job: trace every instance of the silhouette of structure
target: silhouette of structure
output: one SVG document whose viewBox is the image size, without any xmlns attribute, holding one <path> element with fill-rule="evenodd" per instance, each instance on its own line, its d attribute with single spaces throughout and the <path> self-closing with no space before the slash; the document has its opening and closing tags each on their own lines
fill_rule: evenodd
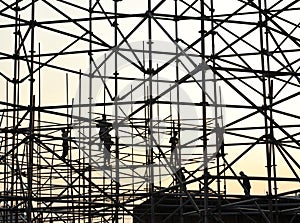
<svg viewBox="0 0 300 223">
<path fill-rule="evenodd" d="M 0 141 L 0 222 L 176 222 L 212 222 L 234 222 L 233 217 L 238 222 L 299 222 L 299 177 L 300 119 L 298 108 L 300 94 L 299 61 L 300 41 L 300 4 L 298 0 L 226 0 L 226 4 L 220 0 L 125 0 L 103 1 L 97 0 L 75 1 L 24 0 L 20 1 L 0 1 Z M 206 63 L 213 74 L 209 80 L 205 75 L 206 69 L 200 66 L 200 76 L 196 76 L 181 59 L 183 55 Z M 168 160 L 171 149 L 170 132 L 177 132 L 178 152 L 179 161 L 174 167 Z M 106 138 L 98 134 L 101 123 L 95 124 L 95 120 L 105 113 L 112 126 Z M 251 183 L 251 196 L 244 197 L 241 185 L 243 178 L 237 175 L 241 169 L 245 170 Z M 175 51 L 161 52 L 156 47 L 156 40 L 171 42 L 174 46 Z M 174 183 L 172 176 L 183 165 L 186 170 L 183 182 Z M 93 83 L 101 83 L 102 89 L 97 102 L 90 91 L 96 87 Z M 152 60 L 153 54 L 171 56 L 170 63 Z M 185 86 L 192 101 L 180 101 L 180 96 L 184 95 L 179 88 Z M 192 108 L 199 113 L 198 119 L 183 118 Z M 183 142 L 186 131 L 194 138 L 192 146 Z M 131 68 L 118 67 L 118 54 Z M 215 99 L 206 94 L 206 86 L 210 82 Z M 101 141 L 110 154 L 96 153 L 101 145 Z M 127 85 L 130 94 L 123 98 L 119 96 Z M 110 71 L 106 62 L 109 58 L 115 59 Z M 209 137 L 217 132 L 216 142 L 212 145 Z M 145 39 L 140 49 L 132 43 Z M 108 158 L 111 168 L 104 167 Z M 209 152 L 211 147 L 216 147 L 214 152 Z M 189 154 L 180 152 L 194 150 Z M 168 172 L 159 173 L 160 168 Z M 212 107 L 218 109 L 210 113 Z"/>
</svg>

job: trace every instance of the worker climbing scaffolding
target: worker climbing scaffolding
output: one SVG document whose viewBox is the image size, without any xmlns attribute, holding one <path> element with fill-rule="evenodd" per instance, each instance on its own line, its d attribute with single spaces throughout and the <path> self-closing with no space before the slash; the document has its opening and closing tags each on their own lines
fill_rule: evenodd
<svg viewBox="0 0 300 223">
<path fill-rule="evenodd" d="M 171 131 L 171 137 L 169 141 L 169 142 L 171 145 L 171 151 L 170 162 L 172 165 L 176 165 L 177 164 L 176 162 L 178 158 L 178 154 L 176 153 L 178 153 L 177 149 L 179 141 L 178 137 L 178 133 L 175 129 L 175 123 L 173 120 Z"/>
<path fill-rule="evenodd" d="M 108 122 L 104 113 L 101 120 L 96 120 L 97 123 L 96 126 L 99 130 L 100 146 L 101 148 L 101 145 L 104 145 L 105 150 L 104 151 L 104 165 L 108 164 L 109 166 L 110 162 L 110 159 L 111 147 L 113 144 L 112 138 L 110 134 L 110 132 L 112 128 L 112 123 Z"/>
<path fill-rule="evenodd" d="M 69 134 L 68 130 L 63 129 L 61 130 L 62 132 L 62 142 L 63 140 L 62 145 L 63 149 L 61 157 L 64 161 L 67 156 L 68 156 L 69 144 L 69 138 L 68 134 Z"/>
</svg>

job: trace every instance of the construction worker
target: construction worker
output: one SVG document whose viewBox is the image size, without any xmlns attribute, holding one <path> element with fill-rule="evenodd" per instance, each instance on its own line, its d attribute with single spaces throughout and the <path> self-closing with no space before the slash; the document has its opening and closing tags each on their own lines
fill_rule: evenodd
<svg viewBox="0 0 300 223">
<path fill-rule="evenodd" d="M 182 185 L 180 184 L 185 183 L 186 179 L 184 174 L 183 171 L 185 171 L 185 167 L 183 167 L 179 168 L 176 172 L 175 177 L 175 183 L 181 185 L 180 187 L 180 191 L 185 191 L 186 189 L 186 185 Z"/>
<path fill-rule="evenodd" d="M 68 141 L 68 131 L 67 131 L 64 129 L 60 130 L 62 131 L 62 142 L 63 140 L 62 145 L 63 149 L 61 158 L 64 160 L 65 160 L 66 156 L 67 158 L 68 152 L 68 146 L 69 148 Z"/>
<path fill-rule="evenodd" d="M 250 196 L 250 192 L 251 186 L 248 176 L 242 171 L 241 170 L 240 175 L 242 178 L 242 184 L 244 191 L 244 192 L 246 196 Z"/>
<path fill-rule="evenodd" d="M 176 156 L 176 148 L 178 144 L 178 140 L 177 135 L 178 133 L 175 131 L 174 130 L 174 135 L 170 138 L 169 143 L 171 143 L 171 154 L 170 161 L 172 165 L 173 163 L 174 156 Z"/>
<path fill-rule="evenodd" d="M 101 143 L 103 143 L 104 146 L 106 150 L 104 152 L 104 164 L 108 163 L 109 165 L 110 161 L 110 157 L 111 147 L 113 145 L 113 141 L 111 140 L 111 136 L 109 132 L 110 132 L 112 125 L 111 123 L 107 122 L 105 113 L 104 115 L 103 113 L 101 120 L 96 120 L 97 124 L 96 125 L 99 129 L 99 136 Z"/>
</svg>

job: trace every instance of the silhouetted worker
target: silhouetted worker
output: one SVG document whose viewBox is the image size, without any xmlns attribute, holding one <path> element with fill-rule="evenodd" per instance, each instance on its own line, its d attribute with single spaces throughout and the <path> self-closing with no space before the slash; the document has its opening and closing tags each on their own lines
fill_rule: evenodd
<svg viewBox="0 0 300 223">
<path fill-rule="evenodd" d="M 99 137 L 105 148 L 108 152 L 104 151 L 104 164 L 106 164 L 106 162 L 110 163 L 110 158 L 111 146 L 113 145 L 113 141 L 111 140 L 111 136 L 109 132 L 112 125 L 111 123 L 107 122 L 105 113 L 102 116 L 102 120 L 97 120 L 95 121 L 99 123 L 96 124 L 96 127 L 100 128 L 99 131 Z"/>
<path fill-rule="evenodd" d="M 169 141 L 170 144 L 171 142 L 171 153 L 170 162 L 173 163 L 173 160 L 176 152 L 176 148 L 178 143 L 178 138 L 176 137 L 178 133 L 175 131 L 174 134 L 175 135 L 171 137 Z"/>
<path fill-rule="evenodd" d="M 112 125 L 111 123 L 107 122 L 106 117 L 105 113 L 104 115 L 103 113 L 102 118 L 101 120 L 96 120 L 97 124 L 96 123 L 96 127 L 100 128 L 99 131 L 99 135 L 101 141 L 102 139 L 102 142 L 104 138 L 102 138 L 106 136 L 103 136 L 111 130 L 109 129 Z"/>
<path fill-rule="evenodd" d="M 251 186 L 249 179 L 247 175 L 246 176 L 242 170 L 240 173 L 240 175 L 242 178 L 242 185 L 244 189 L 244 192 L 246 196 L 250 196 L 250 192 Z"/>
<path fill-rule="evenodd" d="M 67 131 L 64 129 L 60 130 L 62 131 L 62 138 L 63 142 L 62 144 L 63 150 L 61 158 L 64 160 L 65 160 L 66 156 L 67 158 L 68 152 L 68 146 L 69 148 L 68 143 L 68 131 Z"/>
<path fill-rule="evenodd" d="M 184 167 L 180 167 L 182 168 L 178 169 L 175 175 L 175 183 L 178 184 L 184 183 L 186 179 L 184 173 L 182 172 L 186 169 Z M 186 189 L 186 185 L 181 185 L 180 187 L 181 191 L 185 191 Z"/>
</svg>

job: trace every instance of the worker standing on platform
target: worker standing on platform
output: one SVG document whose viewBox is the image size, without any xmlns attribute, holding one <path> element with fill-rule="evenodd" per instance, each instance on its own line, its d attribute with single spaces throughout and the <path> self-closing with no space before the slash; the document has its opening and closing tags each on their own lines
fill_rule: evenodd
<svg viewBox="0 0 300 223">
<path fill-rule="evenodd" d="M 104 150 L 104 164 L 108 163 L 109 165 L 110 161 L 110 157 L 111 147 L 113 145 L 113 141 L 111 140 L 111 136 L 109 132 L 110 132 L 112 125 L 111 123 L 107 122 L 106 116 L 104 113 L 102 116 L 102 120 L 96 120 L 97 124 L 96 125 L 99 129 L 99 136 L 101 143 L 103 143 L 104 146 L 106 150 Z M 108 150 L 108 154 L 107 152 Z"/>
<path fill-rule="evenodd" d="M 183 172 L 184 170 L 185 172 L 185 168 L 183 167 L 182 167 L 176 171 L 175 177 L 175 181 L 176 185 L 180 185 L 180 188 L 181 192 L 185 191 L 186 189 L 186 185 L 184 184 L 186 180 L 185 176 Z"/>
<path fill-rule="evenodd" d="M 244 192 L 246 196 L 250 196 L 250 192 L 251 186 L 248 176 L 242 171 L 241 170 L 240 175 L 242 178 L 242 185 L 244 189 Z"/>
<path fill-rule="evenodd" d="M 63 139 L 62 145 L 63 149 L 61 158 L 64 160 L 65 160 L 65 159 L 68 155 L 69 146 L 68 143 L 68 139 L 69 139 L 68 135 L 68 131 L 64 129 L 60 130 L 62 131 L 62 141 Z"/>
<path fill-rule="evenodd" d="M 172 165 L 173 163 L 174 155 L 177 159 L 177 153 L 176 149 L 178 142 L 177 134 L 179 134 L 175 131 L 174 130 L 174 135 L 170 138 L 169 143 L 171 143 L 171 154 L 170 161 Z"/>
</svg>

